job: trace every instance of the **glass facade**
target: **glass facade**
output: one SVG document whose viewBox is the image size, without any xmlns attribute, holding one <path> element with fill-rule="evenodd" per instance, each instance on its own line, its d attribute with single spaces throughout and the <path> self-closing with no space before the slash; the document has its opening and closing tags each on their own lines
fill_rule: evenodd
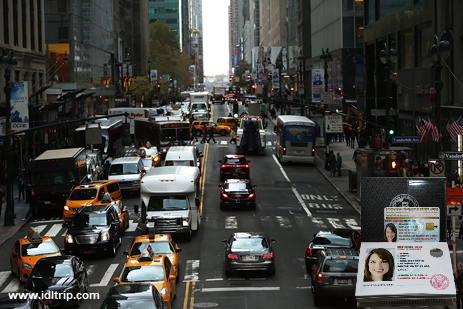
<svg viewBox="0 0 463 309">
<path fill-rule="evenodd" d="M 176 35 L 178 40 L 180 36 L 179 29 L 180 31 L 180 21 L 179 0 L 149 0 L 149 14 L 150 24 L 156 22 L 154 21 L 159 21 L 167 25 L 172 28 Z"/>
</svg>

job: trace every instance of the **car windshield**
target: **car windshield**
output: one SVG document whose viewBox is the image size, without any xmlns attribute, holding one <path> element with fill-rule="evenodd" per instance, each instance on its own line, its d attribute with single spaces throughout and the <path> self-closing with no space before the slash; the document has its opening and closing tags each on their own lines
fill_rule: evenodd
<svg viewBox="0 0 463 309">
<path fill-rule="evenodd" d="M 165 166 L 195 166 L 193 161 L 191 160 L 178 160 L 172 161 L 168 160 L 170 161 L 165 161 Z"/>
<path fill-rule="evenodd" d="M 131 256 L 136 255 L 140 255 L 143 250 L 149 245 L 151 245 L 153 252 L 157 254 L 171 254 L 175 253 L 173 252 L 169 242 L 167 241 L 152 241 L 148 242 L 139 242 L 134 244 L 131 250 L 130 254 Z"/>
<path fill-rule="evenodd" d="M 69 200 L 93 200 L 97 197 L 98 191 L 98 189 L 75 189 L 77 190 L 73 190 L 72 194 L 70 195 Z"/>
<path fill-rule="evenodd" d="M 51 241 L 45 241 L 47 242 L 35 243 L 25 244 L 21 246 L 21 254 L 23 257 L 26 256 L 34 256 L 59 253 L 59 250 L 55 243 Z"/>
<path fill-rule="evenodd" d="M 344 260 L 338 259 L 340 260 L 326 260 L 324 265 L 323 268 L 323 272 L 334 272 L 353 273 L 357 273 L 358 269 L 358 260 L 350 260 L 346 259 Z"/>
<path fill-rule="evenodd" d="M 78 228 L 82 228 L 96 226 L 107 226 L 106 215 L 104 214 L 100 214 L 96 215 L 94 214 L 90 215 L 86 214 L 77 214 L 79 215 L 74 215 L 71 226 L 74 227 Z"/>
<path fill-rule="evenodd" d="M 160 281 L 164 281 L 165 277 L 164 268 L 162 265 L 152 265 L 150 266 L 144 266 L 126 267 L 122 276 L 121 282 L 147 282 Z"/>
<path fill-rule="evenodd" d="M 334 235 L 326 235 L 322 236 L 318 236 L 313 240 L 313 244 L 316 245 L 324 245 L 343 246 L 350 247 L 351 243 L 349 238 L 344 238 Z"/>
<path fill-rule="evenodd" d="M 248 185 L 247 183 L 243 181 L 238 181 L 240 182 L 229 182 L 225 183 L 224 188 L 225 190 L 234 191 L 247 191 L 248 189 Z"/>
<path fill-rule="evenodd" d="M 168 195 L 164 196 L 151 196 L 149 202 L 148 207 L 148 211 L 172 210 L 188 210 L 188 205 L 187 200 L 185 195 Z"/>
<path fill-rule="evenodd" d="M 146 167 L 151 167 L 153 166 L 153 162 L 151 158 L 147 159 L 142 159 L 143 166 Z"/>
<path fill-rule="evenodd" d="M 269 248 L 268 244 L 265 238 L 261 238 L 254 237 L 250 238 L 235 238 L 232 244 L 232 249 L 243 250 L 241 249 L 250 250 L 256 250 Z"/>
<path fill-rule="evenodd" d="M 136 309 L 157 309 L 156 304 L 153 300 L 154 299 L 126 299 L 125 297 L 122 299 L 114 299 L 112 298 L 108 299 L 103 308 L 106 309 L 129 309 L 127 308 Z M 135 295 L 134 298 L 136 297 Z"/>
<path fill-rule="evenodd" d="M 247 164 L 246 159 L 244 158 L 228 158 L 225 160 L 225 164 Z"/>
<path fill-rule="evenodd" d="M 50 278 L 54 278 L 71 277 L 75 275 L 71 266 L 67 264 L 63 264 L 58 261 L 58 263 L 51 261 L 46 262 L 38 263 L 34 268 L 31 274 L 31 278 L 35 279 Z"/>
<path fill-rule="evenodd" d="M 134 163 L 130 163 L 132 164 L 113 164 L 111 165 L 109 175 L 121 175 L 132 174 L 136 174 L 140 173 L 139 169 L 138 168 L 138 164 Z"/>
</svg>

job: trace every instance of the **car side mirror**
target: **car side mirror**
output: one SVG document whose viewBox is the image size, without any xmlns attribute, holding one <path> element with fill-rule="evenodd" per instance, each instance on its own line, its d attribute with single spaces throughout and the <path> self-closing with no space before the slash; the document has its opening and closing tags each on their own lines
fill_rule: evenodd
<svg viewBox="0 0 463 309">
<path fill-rule="evenodd" d="M 29 279 L 29 274 L 26 273 L 23 275 L 25 279 Z"/>
<path fill-rule="evenodd" d="M 123 252 L 123 254 L 128 256 L 129 254 L 127 250 Z"/>
<path fill-rule="evenodd" d="M 183 250 L 180 248 L 176 248 L 176 252 L 179 253 Z"/>
<path fill-rule="evenodd" d="M 83 272 L 83 270 L 79 270 L 77 271 L 76 271 L 75 275 L 77 276 L 82 274 Z"/>
<path fill-rule="evenodd" d="M 138 204 L 134 204 L 134 210 L 135 214 L 138 214 L 139 210 L 139 205 Z"/>
<path fill-rule="evenodd" d="M 169 281 L 171 281 L 176 280 L 176 276 L 174 275 L 170 275 L 169 277 Z"/>
<path fill-rule="evenodd" d="M 195 206 L 199 207 L 200 205 L 200 201 L 199 197 L 196 197 L 195 200 Z"/>
<path fill-rule="evenodd" d="M 222 187 L 222 184 L 219 184 L 218 187 Z"/>
<path fill-rule="evenodd" d="M 220 160 L 217 161 L 220 163 L 222 163 L 222 161 Z"/>
<path fill-rule="evenodd" d="M 19 255 L 18 254 L 13 254 L 13 258 L 17 258 L 15 259 L 19 258 Z"/>
<path fill-rule="evenodd" d="M 228 240 L 227 242 L 227 239 L 225 239 L 221 241 L 225 244 L 227 244 Z"/>
<path fill-rule="evenodd" d="M 125 212 L 127 212 L 127 208 L 128 207 L 124 206 L 122 211 Z"/>
<path fill-rule="evenodd" d="M 274 239 L 270 239 L 270 240 L 271 243 L 275 243 L 277 241 Z"/>
<path fill-rule="evenodd" d="M 114 277 L 113 280 L 115 283 L 119 283 L 119 277 Z"/>
<path fill-rule="evenodd" d="M 61 254 L 62 255 L 66 255 L 66 251 L 65 248 L 59 248 L 59 250 Z"/>
<path fill-rule="evenodd" d="M 258 186 L 256 185 L 251 186 L 254 188 L 255 188 Z"/>
</svg>

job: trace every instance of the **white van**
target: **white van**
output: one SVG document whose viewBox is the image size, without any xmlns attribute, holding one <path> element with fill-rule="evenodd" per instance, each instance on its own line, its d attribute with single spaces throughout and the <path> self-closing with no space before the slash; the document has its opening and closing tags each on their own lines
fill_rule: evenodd
<svg viewBox="0 0 463 309">
<path fill-rule="evenodd" d="M 187 240 L 191 240 L 192 231 L 198 230 L 200 225 L 200 198 L 201 194 L 200 183 L 200 173 L 199 168 L 186 166 L 165 166 L 149 170 L 143 178 L 141 182 L 140 194 L 141 212 L 141 222 L 146 225 L 144 230 L 148 232 L 148 225 L 154 227 L 156 233 L 163 233 L 180 234 L 186 236 Z M 135 212 L 138 213 L 138 204 L 135 208 Z"/>
<path fill-rule="evenodd" d="M 171 146 L 167 152 L 165 157 L 164 166 L 196 166 L 201 169 L 201 158 L 203 155 L 196 146 Z"/>
<path fill-rule="evenodd" d="M 110 167 L 108 176 L 108 180 L 114 180 L 118 181 L 121 191 L 128 191 L 139 192 L 140 188 L 140 182 L 145 172 L 142 161 L 140 157 L 121 157 L 123 158 L 118 158 L 112 161 Z"/>
</svg>

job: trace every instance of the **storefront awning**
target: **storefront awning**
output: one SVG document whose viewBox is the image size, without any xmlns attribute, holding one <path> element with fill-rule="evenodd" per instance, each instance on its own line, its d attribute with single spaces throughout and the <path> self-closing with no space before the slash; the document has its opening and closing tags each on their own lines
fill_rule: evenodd
<svg viewBox="0 0 463 309">
<path fill-rule="evenodd" d="M 78 93 L 80 94 L 76 95 L 76 99 L 80 100 L 84 100 L 91 96 L 95 94 L 97 92 L 91 92 L 87 93 Z"/>
<path fill-rule="evenodd" d="M 62 101 L 70 99 L 74 96 L 78 96 L 76 95 L 86 90 L 86 88 L 80 88 L 82 89 L 73 90 L 75 91 L 70 91 L 61 96 L 56 100 L 61 101 Z"/>
<path fill-rule="evenodd" d="M 61 106 L 62 106 L 67 103 L 71 99 L 68 99 L 64 101 L 52 102 L 46 105 L 41 106 L 39 109 L 40 112 L 48 111 L 59 108 Z"/>
</svg>

